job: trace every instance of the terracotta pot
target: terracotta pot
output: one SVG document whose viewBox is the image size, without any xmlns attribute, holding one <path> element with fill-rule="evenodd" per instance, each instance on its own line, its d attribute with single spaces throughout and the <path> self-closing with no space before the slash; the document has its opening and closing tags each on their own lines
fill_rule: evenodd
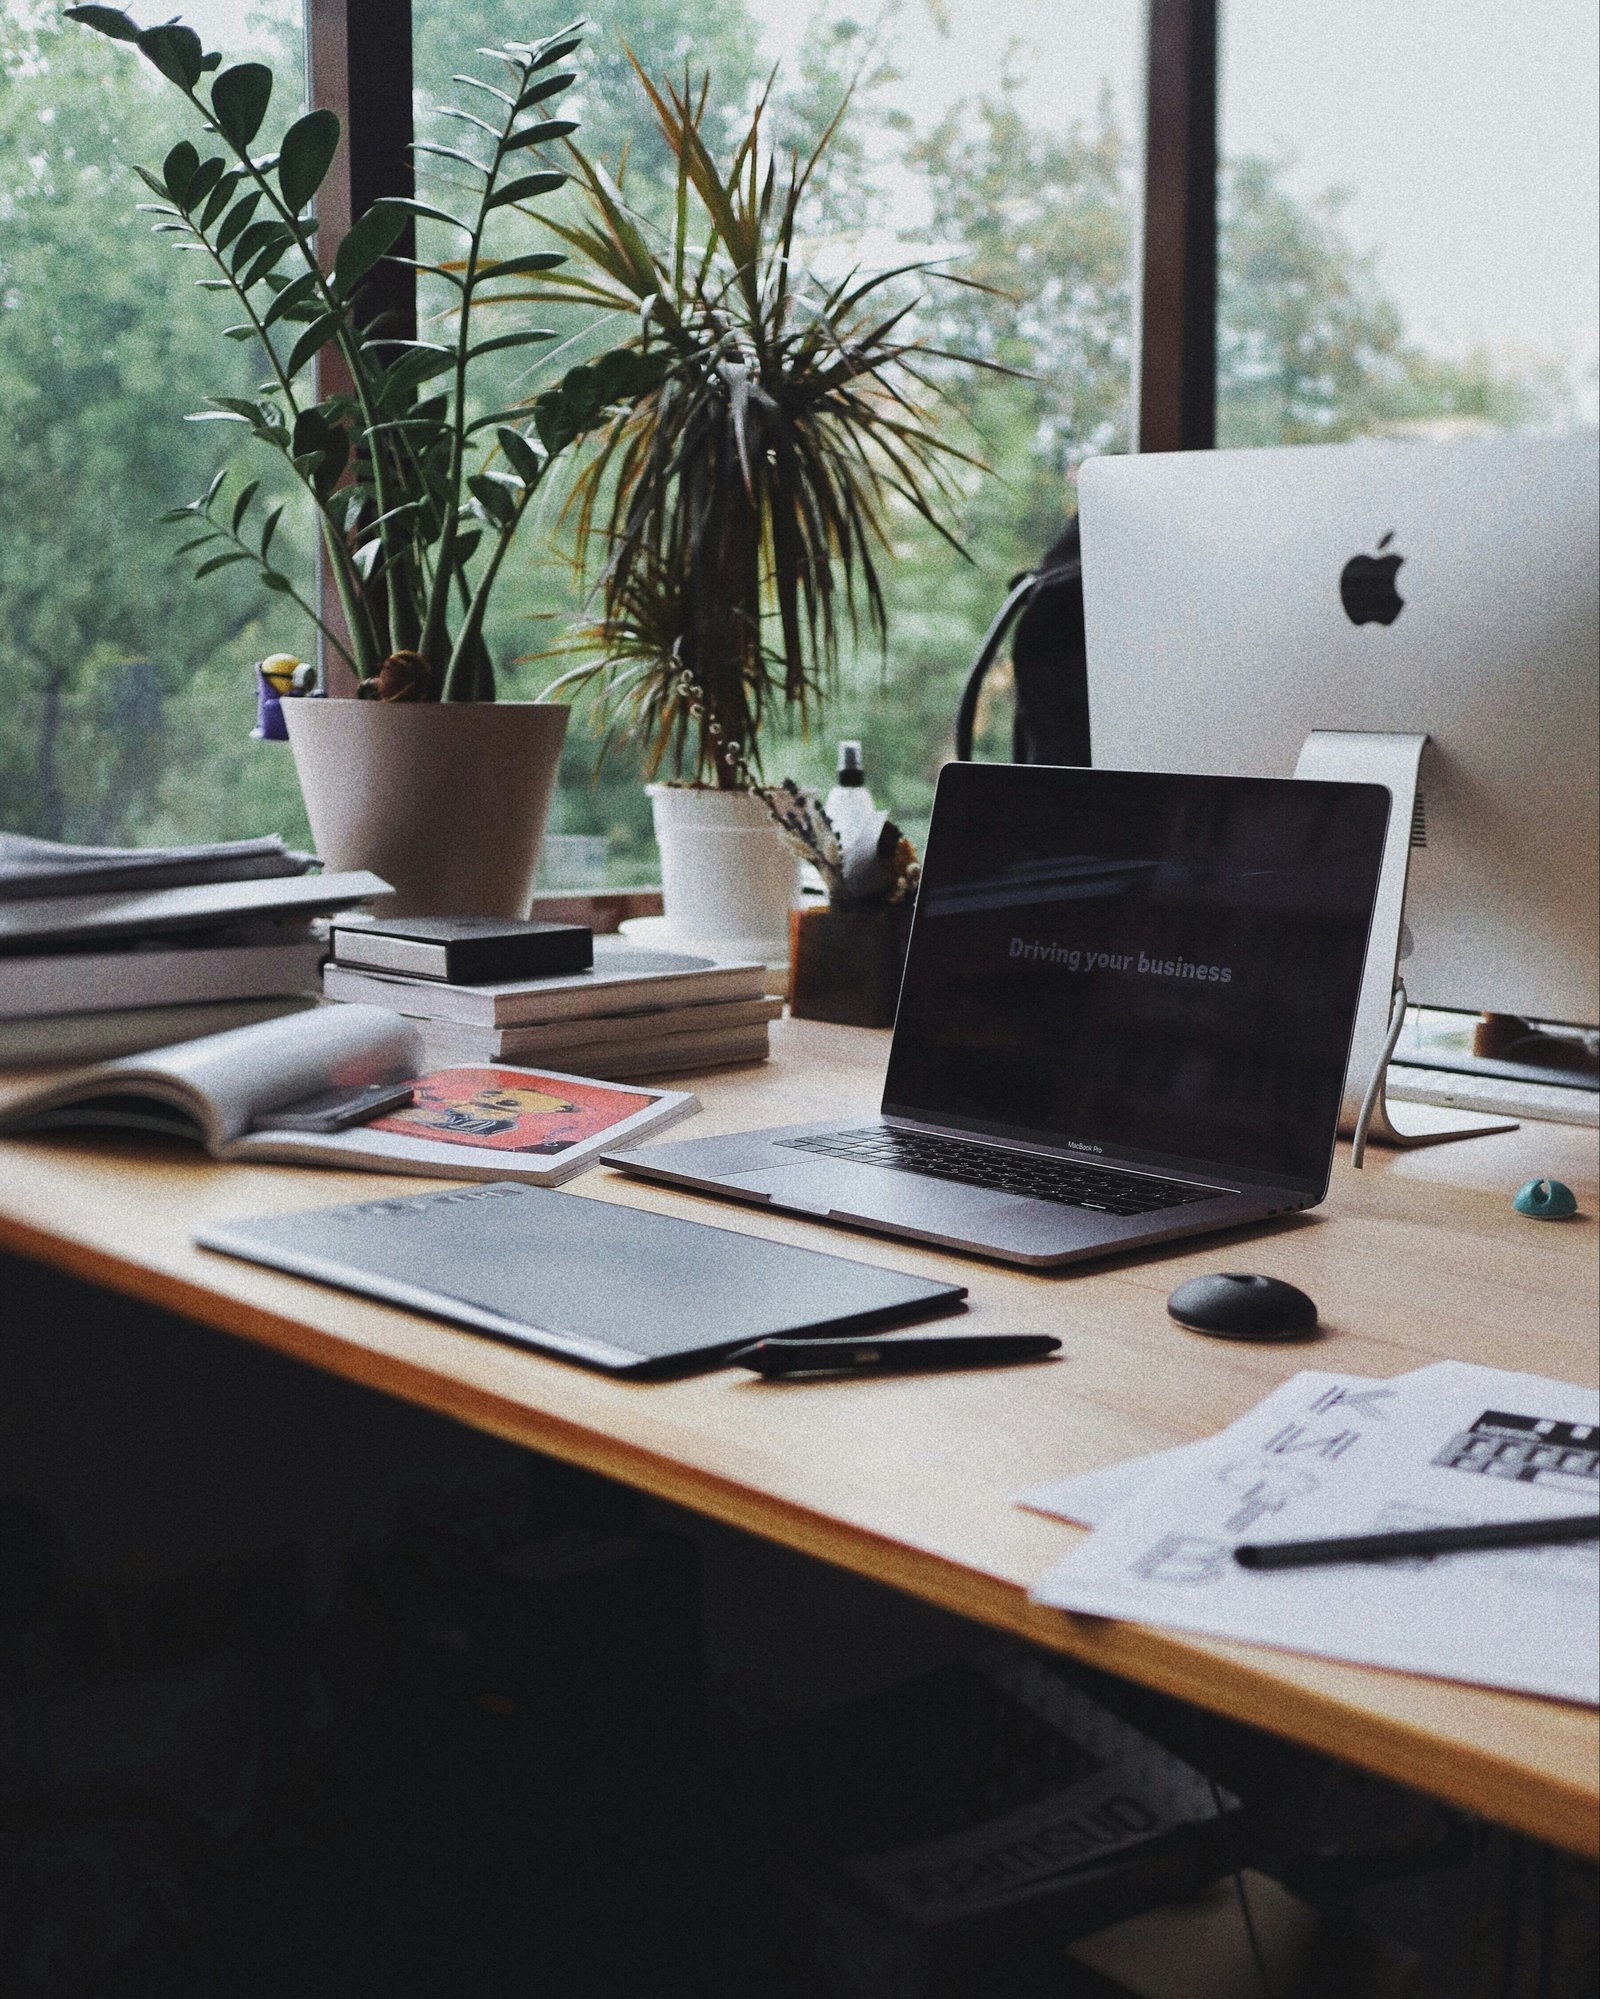
<svg viewBox="0 0 1600 1999">
<path fill-rule="evenodd" d="M 283 702 L 289 739 L 318 854 L 330 869 L 368 868 L 392 884 L 396 895 L 383 905 L 384 913 L 526 917 L 569 711 L 560 703 L 388 703 L 350 699 L 302 699 Z"/>
<path fill-rule="evenodd" d="M 800 863 L 785 843 L 763 801 L 751 793 L 655 783 L 647 787 L 661 859 L 665 931 L 683 944 L 715 946 L 721 954 L 781 962 L 788 955 L 788 911 L 799 902 Z"/>
</svg>

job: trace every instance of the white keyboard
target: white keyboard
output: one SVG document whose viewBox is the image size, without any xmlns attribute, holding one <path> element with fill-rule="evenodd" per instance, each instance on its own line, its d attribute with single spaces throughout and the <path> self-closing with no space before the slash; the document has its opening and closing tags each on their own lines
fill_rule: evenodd
<svg viewBox="0 0 1600 1999">
<path fill-rule="evenodd" d="M 1596 1128 L 1600 1126 L 1600 1093 L 1586 1088 L 1449 1072 L 1391 1062 L 1386 1077 L 1386 1094 L 1395 1100 Z"/>
</svg>

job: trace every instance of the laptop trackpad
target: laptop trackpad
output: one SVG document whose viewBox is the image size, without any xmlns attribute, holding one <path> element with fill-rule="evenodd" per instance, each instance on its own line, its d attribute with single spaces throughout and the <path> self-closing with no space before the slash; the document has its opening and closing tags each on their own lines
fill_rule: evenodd
<svg viewBox="0 0 1600 1999">
<path fill-rule="evenodd" d="M 968 1228 L 988 1215 L 1017 1209 L 1014 1196 L 921 1175 L 890 1171 L 837 1159 L 811 1160 L 799 1158 L 796 1163 L 719 1177 L 722 1185 L 768 1195 L 776 1206 L 826 1216 L 836 1212 L 920 1230 L 940 1229 L 954 1212 Z"/>
</svg>

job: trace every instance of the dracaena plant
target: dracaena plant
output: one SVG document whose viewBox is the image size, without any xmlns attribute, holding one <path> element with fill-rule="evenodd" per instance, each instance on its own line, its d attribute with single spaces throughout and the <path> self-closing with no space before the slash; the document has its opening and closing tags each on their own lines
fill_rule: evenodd
<svg viewBox="0 0 1600 1999">
<path fill-rule="evenodd" d="M 495 678 L 483 633 L 485 610 L 506 553 L 554 455 L 654 378 L 654 360 L 623 349 L 574 369 L 528 406 L 476 415 L 469 391 L 479 357 L 552 337 L 530 326 L 483 336 L 479 312 L 507 290 L 566 261 L 557 251 L 491 257 L 487 240 L 507 209 L 523 210 L 567 181 L 543 151 L 577 128 L 551 113 L 576 76 L 561 64 L 580 46 L 582 22 L 541 41 L 486 51 L 495 77 L 457 76 L 466 99 L 444 111 L 463 131 L 459 147 L 417 143 L 415 152 L 447 161 L 460 208 L 382 197 L 354 219 L 326 272 L 315 255 L 313 203 L 339 144 L 339 120 L 324 108 L 295 119 L 274 152 L 253 151 L 274 91 L 272 71 L 257 61 L 227 67 L 181 22 L 142 29 L 115 7 L 69 7 L 69 17 L 140 52 L 185 99 L 205 135 L 200 146 L 180 138 L 158 170 L 135 169 L 156 199 L 144 206 L 180 249 L 202 254 L 210 268 L 200 286 L 230 296 L 242 316 L 227 334 L 256 344 L 268 372 L 254 397 L 215 396 L 201 418 L 240 423 L 290 470 L 312 501 L 347 632 L 333 631 L 271 557 L 282 504 L 267 506 L 254 479 L 227 496 L 220 470 L 199 499 L 167 517 L 197 529 L 184 551 L 198 555 L 197 577 L 236 562 L 254 562 L 265 587 L 297 601 L 367 690 L 413 698 L 493 699 Z M 449 338 L 410 340 L 364 310 L 363 283 L 384 258 L 398 258 L 450 289 Z M 399 254 L 418 219 L 449 230 L 449 256 L 433 264 Z M 331 349 L 345 381 L 319 397 L 311 363 Z"/>
<path fill-rule="evenodd" d="M 765 140 L 763 99 L 726 166 L 719 166 L 704 135 L 709 88 L 658 86 L 638 71 L 677 170 L 674 218 L 664 233 L 653 230 L 602 168 L 569 142 L 581 208 L 577 219 L 542 218 L 578 256 L 522 293 L 532 300 L 577 302 L 631 321 L 630 350 L 657 369 L 657 379 L 592 433 L 569 500 L 580 564 L 599 552 L 598 617 L 570 642 L 596 655 L 559 678 L 548 692 L 593 682 L 613 731 L 635 728 L 645 741 L 647 766 L 735 790 L 760 778 L 760 730 L 774 712 L 803 723 L 833 683 L 841 638 L 864 618 L 881 644 L 886 626 L 879 565 L 889 552 L 894 508 L 905 505 L 940 530 L 958 466 L 977 463 L 931 426 L 928 405 L 940 393 L 925 364 L 939 355 L 909 334 L 910 283 L 932 272 L 925 262 L 826 282 L 803 268 L 797 234 L 806 190 L 840 125 L 836 118 L 810 157 L 780 161 Z"/>
</svg>

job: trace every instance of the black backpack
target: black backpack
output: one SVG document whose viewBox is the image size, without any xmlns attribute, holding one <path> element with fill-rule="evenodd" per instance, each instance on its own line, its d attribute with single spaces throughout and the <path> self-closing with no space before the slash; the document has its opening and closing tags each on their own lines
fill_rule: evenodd
<svg viewBox="0 0 1600 1999">
<path fill-rule="evenodd" d="M 1013 579 L 1008 596 L 988 630 L 963 690 L 956 720 L 956 759 L 968 762 L 972 757 L 975 718 L 982 684 L 1015 621 L 1012 655 L 1015 695 L 1013 760 L 1020 763 L 1087 766 L 1091 763 L 1080 534 L 1075 516 L 1048 550 L 1038 569 Z"/>
</svg>

